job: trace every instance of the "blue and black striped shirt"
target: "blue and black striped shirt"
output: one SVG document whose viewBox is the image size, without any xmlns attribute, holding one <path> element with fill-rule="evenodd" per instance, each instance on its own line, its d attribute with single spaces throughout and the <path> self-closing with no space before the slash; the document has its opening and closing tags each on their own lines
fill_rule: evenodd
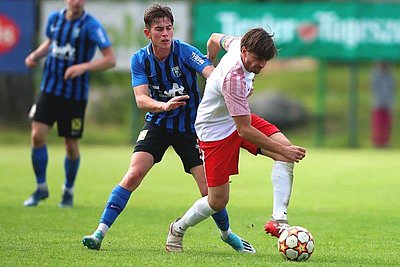
<svg viewBox="0 0 400 267">
<path fill-rule="evenodd" d="M 69 66 L 89 61 L 93 58 L 96 48 L 103 49 L 112 45 L 102 25 L 92 16 L 85 12 L 80 18 L 73 20 L 67 20 L 65 17 L 66 9 L 53 13 L 49 16 L 46 28 L 46 35 L 51 41 L 47 58 L 45 62 L 41 90 L 49 94 L 79 101 L 87 101 L 89 92 L 89 73 L 87 72 L 73 79 L 64 80 L 64 73 Z"/>
<path fill-rule="evenodd" d="M 201 73 L 205 67 L 212 64 L 198 49 L 175 38 L 172 42 L 172 50 L 168 58 L 161 62 L 154 57 L 151 43 L 145 47 L 134 53 L 131 59 L 132 87 L 148 84 L 150 95 L 154 100 L 166 102 L 173 97 L 186 94 L 190 96 L 185 105 L 173 110 L 166 112 L 156 113 L 148 112 L 145 117 L 146 121 L 152 122 L 172 133 L 195 133 L 194 123 L 201 98 L 197 83 L 197 73 Z"/>
</svg>

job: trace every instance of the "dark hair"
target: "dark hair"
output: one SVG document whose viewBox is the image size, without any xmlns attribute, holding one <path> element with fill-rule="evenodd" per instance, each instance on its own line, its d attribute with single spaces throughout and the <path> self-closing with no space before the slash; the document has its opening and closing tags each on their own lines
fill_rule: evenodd
<svg viewBox="0 0 400 267">
<path fill-rule="evenodd" d="M 145 28 L 150 29 L 152 24 L 159 19 L 163 18 L 167 18 L 171 21 L 172 25 L 174 24 L 174 20 L 172 12 L 170 7 L 159 5 L 161 4 L 154 4 L 148 8 L 145 12 L 144 14 L 144 18 Z"/>
<path fill-rule="evenodd" d="M 241 41 L 241 47 L 245 47 L 248 52 L 254 53 L 257 57 L 261 59 L 268 60 L 272 59 L 273 57 L 277 55 L 277 50 L 275 46 L 274 42 L 272 38 L 274 34 L 270 34 L 261 28 L 250 29 L 242 38 Z"/>
</svg>

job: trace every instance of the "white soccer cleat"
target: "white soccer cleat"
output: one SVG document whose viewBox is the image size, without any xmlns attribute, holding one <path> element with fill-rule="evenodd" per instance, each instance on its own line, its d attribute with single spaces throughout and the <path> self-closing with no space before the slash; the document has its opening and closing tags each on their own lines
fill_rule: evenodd
<svg viewBox="0 0 400 267">
<path fill-rule="evenodd" d="M 166 251 L 171 252 L 182 252 L 183 250 L 183 234 L 179 233 L 176 232 L 173 228 L 174 223 L 180 219 L 179 217 L 176 221 L 171 223 L 169 227 L 169 232 L 168 234 L 165 249 L 166 247 Z"/>
</svg>

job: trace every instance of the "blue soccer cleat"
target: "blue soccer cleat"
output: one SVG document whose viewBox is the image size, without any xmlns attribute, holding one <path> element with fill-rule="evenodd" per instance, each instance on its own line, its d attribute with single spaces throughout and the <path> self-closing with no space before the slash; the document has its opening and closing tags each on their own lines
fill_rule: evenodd
<svg viewBox="0 0 400 267">
<path fill-rule="evenodd" d="M 239 252 L 246 253 L 256 253 L 256 251 L 252 245 L 247 241 L 245 240 L 233 233 L 231 233 L 227 236 L 229 237 L 225 240 L 221 237 L 221 238 L 224 242 L 228 244 L 234 249 Z"/>
<path fill-rule="evenodd" d="M 64 191 L 62 197 L 62 199 L 59 205 L 59 207 L 73 207 L 73 193 L 71 193 L 68 191 Z"/>
<path fill-rule="evenodd" d="M 49 193 L 48 190 L 45 190 L 37 188 L 37 189 L 28 199 L 24 201 L 23 205 L 27 207 L 37 206 L 39 201 L 44 200 L 49 197 Z"/>
<path fill-rule="evenodd" d="M 98 250 L 100 249 L 103 238 L 104 238 L 102 233 L 100 230 L 96 230 L 92 235 L 86 236 L 83 237 L 82 240 L 83 245 L 87 247 L 89 249 Z"/>
</svg>

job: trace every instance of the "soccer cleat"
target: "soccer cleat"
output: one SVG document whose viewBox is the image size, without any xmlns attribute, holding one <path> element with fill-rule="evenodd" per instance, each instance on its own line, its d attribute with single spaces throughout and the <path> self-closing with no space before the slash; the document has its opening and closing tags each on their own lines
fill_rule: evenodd
<svg viewBox="0 0 400 267">
<path fill-rule="evenodd" d="M 290 227 L 290 226 L 286 220 L 277 220 L 271 219 L 264 225 L 264 229 L 266 233 L 276 237 L 279 238 L 280 234 L 286 229 Z"/>
<path fill-rule="evenodd" d="M 28 199 L 24 201 L 23 205 L 27 207 L 37 206 L 39 201 L 43 200 L 49 197 L 49 193 L 48 190 L 44 190 L 37 188 L 37 189 Z"/>
<path fill-rule="evenodd" d="M 71 193 L 68 191 L 64 191 L 62 197 L 62 199 L 59 205 L 59 207 L 73 207 L 73 193 Z"/>
<path fill-rule="evenodd" d="M 183 234 L 179 233 L 176 232 L 173 228 L 174 223 L 180 219 L 181 218 L 177 218 L 176 221 L 171 223 L 169 227 L 169 232 L 168 234 L 165 249 L 166 247 L 166 251 L 171 252 L 182 252 L 183 250 Z"/>
<path fill-rule="evenodd" d="M 87 247 L 89 249 L 98 250 L 100 249 L 103 238 L 103 235 L 101 231 L 100 230 L 96 230 L 92 235 L 86 236 L 83 237 L 82 240 L 83 245 Z"/>
<path fill-rule="evenodd" d="M 231 232 L 228 236 L 228 237 L 225 241 L 221 236 L 221 238 L 224 242 L 228 244 L 234 249 L 239 252 L 246 253 L 256 253 L 256 251 L 252 245 L 247 241 L 243 239 L 235 234 Z"/>
</svg>

